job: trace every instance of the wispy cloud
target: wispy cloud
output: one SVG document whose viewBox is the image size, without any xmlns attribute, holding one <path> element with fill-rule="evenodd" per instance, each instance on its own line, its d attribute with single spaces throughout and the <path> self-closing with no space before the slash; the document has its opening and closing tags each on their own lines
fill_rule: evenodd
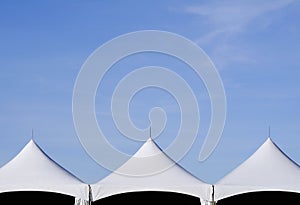
<svg viewBox="0 0 300 205">
<path fill-rule="evenodd" d="M 293 3 L 295 0 L 279 0 L 275 1 L 224 1 L 216 3 L 212 3 L 208 5 L 188 6 L 185 8 L 185 12 L 195 14 L 206 18 L 213 27 L 213 30 L 208 33 L 203 37 L 201 38 L 203 42 L 207 41 L 208 42 L 212 40 L 220 35 L 232 35 L 246 30 L 248 25 L 255 20 L 267 13 L 281 9 Z"/>
<path fill-rule="evenodd" d="M 277 0 L 275 1 L 224 1 L 212 2 L 199 5 L 187 6 L 184 8 L 184 12 L 196 15 L 201 23 L 206 26 L 207 31 L 202 34 L 196 41 L 200 45 L 214 45 L 213 53 L 220 53 L 220 48 L 226 55 L 227 61 L 233 60 L 236 61 L 251 61 L 242 50 L 238 50 L 238 46 L 235 46 L 235 42 L 237 37 L 251 30 L 255 24 L 255 29 L 264 29 L 272 24 L 272 18 L 264 18 L 272 12 L 278 11 L 292 4 L 295 0 Z M 229 55 L 231 51 L 235 51 L 235 55 Z"/>
</svg>

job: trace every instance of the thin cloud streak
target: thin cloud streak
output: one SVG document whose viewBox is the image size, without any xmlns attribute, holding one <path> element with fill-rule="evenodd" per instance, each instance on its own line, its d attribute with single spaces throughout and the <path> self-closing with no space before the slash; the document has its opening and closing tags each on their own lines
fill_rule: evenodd
<svg viewBox="0 0 300 205">
<path fill-rule="evenodd" d="M 187 6 L 184 11 L 191 14 L 199 15 L 208 19 L 209 23 L 213 25 L 214 29 L 199 39 L 199 43 L 208 43 L 212 41 L 221 35 L 229 36 L 234 35 L 247 30 L 247 25 L 254 21 L 265 14 L 269 12 L 275 11 L 286 7 L 292 4 L 294 0 L 280 0 L 276 1 L 271 1 L 265 2 L 257 1 L 259 2 L 252 1 L 246 2 L 236 2 L 236 1 L 217 3 L 208 5 L 192 6 Z"/>
<path fill-rule="evenodd" d="M 250 1 L 244 2 L 237 1 L 215 2 L 209 4 L 205 4 L 192 6 L 186 6 L 183 11 L 188 14 L 193 14 L 197 17 L 199 17 L 199 26 L 203 27 L 203 25 L 209 29 L 194 41 L 201 46 L 207 46 L 211 47 L 210 55 L 215 61 L 216 65 L 219 65 L 219 69 L 226 67 L 233 62 L 257 63 L 249 48 L 245 49 L 238 39 L 243 37 L 244 33 L 251 32 L 254 24 L 255 24 L 255 30 L 263 31 L 273 24 L 275 15 L 267 16 L 270 13 L 286 8 L 295 2 L 294 0 L 278 0 L 276 1 L 269 1 L 265 2 L 257 1 Z"/>
</svg>

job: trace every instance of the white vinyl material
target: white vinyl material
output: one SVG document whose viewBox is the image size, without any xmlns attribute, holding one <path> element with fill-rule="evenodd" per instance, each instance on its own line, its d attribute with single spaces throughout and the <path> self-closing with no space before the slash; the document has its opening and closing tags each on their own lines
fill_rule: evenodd
<svg viewBox="0 0 300 205">
<path fill-rule="evenodd" d="M 52 192 L 59 193 L 76 197 L 88 200 L 88 185 L 86 184 L 59 165 L 46 155 L 34 141 L 30 140 L 28 144 L 10 161 L 2 167 L 0 169 L 0 192 L 27 191 L 37 191 Z"/>
</svg>

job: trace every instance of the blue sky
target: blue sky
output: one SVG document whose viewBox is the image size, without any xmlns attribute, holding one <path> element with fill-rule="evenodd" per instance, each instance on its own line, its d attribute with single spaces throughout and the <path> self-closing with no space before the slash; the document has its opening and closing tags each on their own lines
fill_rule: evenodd
<svg viewBox="0 0 300 205">
<path fill-rule="evenodd" d="M 268 138 L 268 127 L 271 126 L 271 138 L 289 157 L 300 164 L 300 116 L 300 69 L 299 55 L 300 51 L 300 2 L 291 0 L 256 1 L 121 1 L 77 1 L 1 1 L 0 6 L 0 121 L 0 166 L 13 158 L 31 138 L 31 131 L 34 130 L 34 139 L 48 155 L 78 177 L 89 183 L 95 182 L 109 173 L 91 159 L 81 145 L 74 129 L 72 113 L 72 99 L 73 87 L 82 65 L 92 52 L 106 42 L 122 34 L 142 30 L 160 30 L 176 33 L 194 42 L 206 52 L 215 65 L 223 81 L 227 102 L 227 117 L 221 140 L 211 156 L 204 162 L 198 162 L 198 154 L 209 126 L 210 116 L 210 103 L 202 81 L 179 62 L 162 55 L 148 54 L 144 56 L 131 56 L 110 70 L 97 92 L 95 108 L 99 125 L 111 137 L 110 142 L 119 149 L 132 155 L 142 144 L 131 141 L 120 135 L 113 124 L 110 111 L 110 97 L 113 91 L 113 86 L 127 73 L 140 66 L 151 65 L 170 67 L 185 79 L 197 94 L 201 118 L 199 134 L 189 153 L 180 161 L 181 165 L 193 174 L 206 182 L 213 183 L 233 169 L 254 152 Z M 157 142 L 163 149 L 171 142 L 177 131 L 180 121 L 178 107 L 173 98 L 162 90 L 150 88 L 137 94 L 130 105 L 132 119 L 139 128 L 148 127 L 148 113 L 152 106 L 162 106 L 168 114 L 168 120 L 165 132 L 157 138 Z"/>
</svg>

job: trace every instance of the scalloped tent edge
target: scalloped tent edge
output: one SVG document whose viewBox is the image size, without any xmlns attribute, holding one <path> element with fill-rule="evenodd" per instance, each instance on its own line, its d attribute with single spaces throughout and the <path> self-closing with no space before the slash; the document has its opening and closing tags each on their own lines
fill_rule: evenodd
<svg viewBox="0 0 300 205">
<path fill-rule="evenodd" d="M 236 195 L 245 193 L 263 191 L 280 191 L 300 193 L 300 166 L 287 156 L 269 137 L 253 154 L 236 168 L 220 180 L 214 185 L 214 200 L 216 201 Z"/>
<path fill-rule="evenodd" d="M 125 163 L 121 167 L 104 178 L 93 184 L 87 184 L 76 177 L 54 161 L 31 139 L 21 151 L 10 161 L 0 168 L 0 193 L 18 191 L 39 191 L 59 193 L 75 197 L 75 204 L 89 204 L 93 201 L 116 194 L 141 191 L 162 191 L 180 193 L 198 197 L 202 204 L 214 204 L 218 201 L 228 197 L 240 194 L 261 191 L 280 191 L 300 193 L 300 166 L 292 160 L 269 138 L 251 155 L 251 156 L 214 185 L 206 183 L 191 174 L 179 165 L 175 163 L 158 147 L 154 141 L 150 139 Z M 134 169 L 138 167 L 136 159 L 145 156 L 160 153 L 159 163 L 164 163 L 168 167 L 172 162 L 174 165 L 167 169 L 154 175 L 139 177 L 132 177 L 119 174 L 124 169 L 135 171 Z"/>
<path fill-rule="evenodd" d="M 23 191 L 37 191 L 58 193 L 71 196 L 85 200 L 89 200 L 89 185 L 80 180 L 53 160 L 31 139 L 16 156 L 0 168 L 0 193 L 6 192 Z"/>
<path fill-rule="evenodd" d="M 95 183 L 90 185 L 92 191 L 93 201 L 95 201 L 116 194 L 141 191 L 157 191 L 181 193 L 198 197 L 202 202 L 211 200 L 211 185 L 197 178 L 172 160 L 161 150 L 150 137 L 137 152 L 126 162 L 116 170 L 104 178 Z M 169 167 L 152 175 L 138 176 L 132 176 L 121 173 L 138 173 L 137 170 L 143 168 L 140 164 L 140 159 L 144 160 L 143 164 L 149 166 L 158 164 L 162 166 Z M 158 156 L 153 160 L 148 160 L 147 156 Z"/>
</svg>

